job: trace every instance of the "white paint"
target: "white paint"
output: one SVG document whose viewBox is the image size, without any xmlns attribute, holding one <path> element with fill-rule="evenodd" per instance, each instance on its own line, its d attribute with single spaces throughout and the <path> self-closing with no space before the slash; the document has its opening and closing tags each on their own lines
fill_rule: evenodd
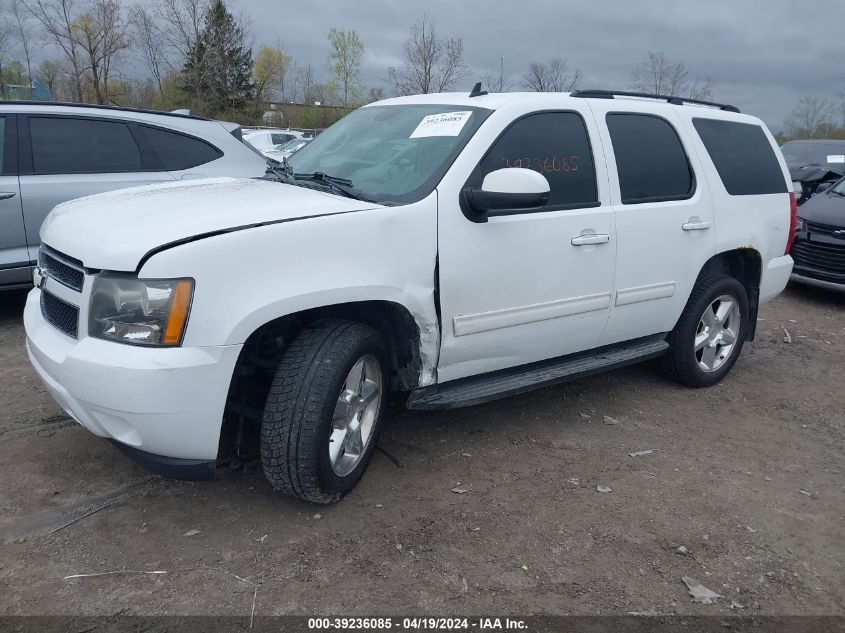
<svg viewBox="0 0 845 633">
<path fill-rule="evenodd" d="M 454 317 L 453 322 L 455 336 L 461 336 L 540 321 L 605 309 L 610 307 L 610 293 L 603 293 L 589 296 L 569 298 L 532 305 L 504 309 L 478 314 L 458 316 Z"/>
<path fill-rule="evenodd" d="M 465 125 L 472 115 L 472 111 L 459 111 L 434 114 L 425 116 L 411 134 L 409 139 L 441 136 L 458 136 Z"/>
<path fill-rule="evenodd" d="M 58 402 L 91 431 L 164 456 L 203 459 L 215 458 L 224 403 L 237 355 L 248 336 L 266 322 L 303 310 L 361 301 L 388 301 L 408 310 L 420 333 L 420 387 L 590 349 L 600 345 L 670 330 L 678 319 L 703 264 L 715 253 L 744 247 L 762 259 L 761 303 L 777 295 L 788 281 L 793 261 L 783 254 L 789 223 L 788 195 L 728 196 L 691 123 L 693 115 L 760 124 L 754 117 L 691 106 L 681 107 L 644 99 L 590 100 L 555 94 L 518 93 L 472 98 L 463 93 L 397 98 L 380 103 L 454 104 L 456 111 L 471 105 L 493 110 L 431 194 L 415 204 L 387 207 L 273 182 L 225 178 L 153 186 L 77 200 L 57 207 L 42 228 L 42 236 L 49 245 L 95 269 L 134 271 L 147 253 L 165 244 L 184 241 L 147 259 L 138 274 L 143 278 L 192 277 L 197 284 L 182 348 L 148 350 L 87 337 L 91 275 L 79 294 L 47 278 L 45 288 L 80 308 L 79 341 L 65 336 L 44 321 L 39 308 L 40 289 L 32 290 L 24 313 L 27 342 L 34 367 Z M 461 189 L 494 140 L 516 119 L 530 113 L 558 109 L 580 112 L 592 139 L 600 206 L 489 218 L 487 223 L 470 222 L 458 207 Z M 676 126 L 697 177 L 698 190 L 690 200 L 640 205 L 621 205 L 612 147 L 603 118 L 610 110 L 659 114 Z M 527 175 L 505 170 L 486 184 L 507 190 Z M 424 134 L 451 133 L 465 121 L 430 122 Z M 711 224 L 707 230 L 683 231 L 692 217 Z M 440 318 L 435 305 L 435 268 L 439 263 Z M 603 244 L 581 238 L 601 235 Z M 777 151 L 786 181 L 786 167 Z"/>
<path fill-rule="evenodd" d="M 487 192 L 525 194 L 532 194 L 545 193 L 551 190 L 547 179 L 537 171 L 523 168 L 503 168 L 491 172 L 486 175 L 482 183 L 482 190 Z"/>
<path fill-rule="evenodd" d="M 675 282 L 667 282 L 617 290 L 615 305 L 620 306 L 652 300 L 672 297 L 675 291 Z"/>
</svg>

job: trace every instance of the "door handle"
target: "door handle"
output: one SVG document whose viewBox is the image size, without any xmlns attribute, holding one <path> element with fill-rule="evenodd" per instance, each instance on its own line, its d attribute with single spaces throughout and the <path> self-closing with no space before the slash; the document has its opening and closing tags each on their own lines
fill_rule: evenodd
<svg viewBox="0 0 845 633">
<path fill-rule="evenodd" d="M 709 221 L 704 221 L 697 218 L 692 218 L 681 226 L 684 231 L 691 231 L 706 230 L 710 228 L 711 224 Z"/>
<path fill-rule="evenodd" d="M 14 192 L 0 192 L 0 200 L 4 200 L 14 198 L 17 194 Z"/>
<path fill-rule="evenodd" d="M 607 243 L 610 241 L 610 235 L 606 234 L 588 234 L 578 236 L 571 239 L 571 245 L 576 246 L 593 245 Z"/>
</svg>

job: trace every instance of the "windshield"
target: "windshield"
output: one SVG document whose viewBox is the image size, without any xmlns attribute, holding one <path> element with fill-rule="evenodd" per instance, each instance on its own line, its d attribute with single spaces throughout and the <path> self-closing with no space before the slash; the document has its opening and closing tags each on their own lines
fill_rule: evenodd
<svg viewBox="0 0 845 633">
<path fill-rule="evenodd" d="M 288 159 L 292 169 L 297 175 L 319 173 L 351 181 L 353 187 L 368 199 L 387 204 L 403 204 L 421 200 L 432 191 L 463 147 L 491 111 L 476 107 L 420 104 L 364 107 L 351 113 L 322 133 Z"/>
<path fill-rule="evenodd" d="M 783 145 L 782 150 L 784 157 L 789 164 L 794 166 L 815 165 L 841 172 L 845 169 L 845 143 L 805 142 L 796 142 L 792 141 Z"/>
<path fill-rule="evenodd" d="M 837 194 L 845 196 L 845 179 L 842 179 L 831 188 L 831 191 Z"/>
</svg>

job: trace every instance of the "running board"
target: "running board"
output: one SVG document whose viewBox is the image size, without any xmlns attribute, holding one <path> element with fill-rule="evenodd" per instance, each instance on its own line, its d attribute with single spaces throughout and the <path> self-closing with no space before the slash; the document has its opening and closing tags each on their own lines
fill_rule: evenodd
<svg viewBox="0 0 845 633">
<path fill-rule="evenodd" d="M 665 339 L 665 334 L 627 342 L 623 344 L 499 371 L 414 390 L 409 396 L 407 408 L 417 410 L 431 410 L 450 409 L 471 406 L 552 385 L 570 381 L 594 374 L 629 365 L 660 356 L 665 353 L 669 346 Z"/>
</svg>

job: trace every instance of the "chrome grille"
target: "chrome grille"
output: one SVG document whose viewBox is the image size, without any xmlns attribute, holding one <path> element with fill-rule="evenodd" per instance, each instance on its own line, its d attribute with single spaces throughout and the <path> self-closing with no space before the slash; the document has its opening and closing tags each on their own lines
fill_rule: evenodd
<svg viewBox="0 0 845 633">
<path fill-rule="evenodd" d="M 45 290 L 42 289 L 40 303 L 42 314 L 46 321 L 62 332 L 74 338 L 78 337 L 79 308 L 59 298 Z"/>
<path fill-rule="evenodd" d="M 41 275 L 47 277 L 51 278 L 64 285 L 78 292 L 82 291 L 85 273 L 81 262 L 57 252 L 42 244 L 39 252 L 38 265 Z"/>
</svg>

